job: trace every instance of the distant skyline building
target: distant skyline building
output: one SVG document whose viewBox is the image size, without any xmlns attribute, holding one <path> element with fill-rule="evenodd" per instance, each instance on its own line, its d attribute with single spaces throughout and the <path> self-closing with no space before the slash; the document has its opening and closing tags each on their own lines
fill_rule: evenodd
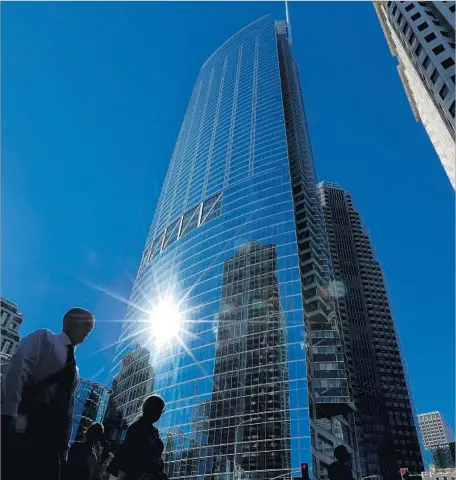
<svg viewBox="0 0 456 480">
<path fill-rule="evenodd" d="M 451 468 L 440 469 L 433 465 L 432 464 L 428 471 L 423 471 L 421 475 L 423 480 L 456 480 L 456 469 L 454 466 Z"/>
<path fill-rule="evenodd" d="M 455 102 L 455 1 L 428 1 L 424 2 L 408 1 L 404 2 L 380 1 L 374 3 L 379 19 L 392 54 L 399 60 L 398 71 L 416 119 L 422 122 L 447 174 L 454 189 L 456 189 Z"/>
<path fill-rule="evenodd" d="M 455 439 L 454 434 L 451 428 L 439 411 L 436 411 L 417 415 L 423 442 L 425 448 L 430 451 L 433 463 L 437 468 L 455 468 Z"/>
<path fill-rule="evenodd" d="M 158 424 L 164 438 L 166 467 L 171 478 L 189 479 L 202 476 L 217 480 L 231 480 L 235 470 L 239 479 L 270 479 L 281 475 L 300 476 L 302 462 L 307 462 L 314 479 L 326 480 L 336 446 L 345 445 L 352 455 L 353 478 L 359 477 L 353 418 L 354 406 L 336 298 L 327 289 L 333 282 L 333 271 L 316 184 L 316 174 L 297 65 L 292 56 L 289 24 L 264 16 L 239 31 L 219 47 L 202 65 L 180 130 L 147 239 L 118 346 L 118 358 L 142 348 L 135 367 L 120 366 L 115 395 L 118 407 L 130 422 L 139 411 L 143 397 L 153 392 L 164 397 L 167 411 Z"/>
<path fill-rule="evenodd" d="M 20 337 L 19 330 L 23 320 L 23 314 L 18 311 L 18 305 L 17 305 L 3 297 L 1 297 L 1 353 L 8 355 L 12 355 L 15 351 L 20 341 Z"/>
<path fill-rule="evenodd" d="M 393 320 L 383 273 L 359 213 L 353 204 L 350 194 L 335 183 L 323 182 L 319 184 L 320 199 L 323 209 L 336 283 L 335 287 L 339 292 L 339 306 L 341 322 L 352 379 L 353 391 L 356 408 L 355 419 L 362 477 L 379 475 L 386 479 L 394 479 L 400 467 L 408 467 L 411 472 L 420 473 L 423 468 L 421 452 L 416 428 L 413 408 L 397 334 Z"/>
<path fill-rule="evenodd" d="M 0 378 L 6 369 L 12 356 L 16 349 L 20 341 L 20 334 L 19 330 L 23 320 L 23 314 L 18 311 L 18 305 L 17 305 L 3 297 L 1 297 L 1 328 L 0 326 L 1 336 L 0 363 Z"/>
<path fill-rule="evenodd" d="M 455 440 L 454 434 L 451 428 L 439 411 L 434 411 L 428 413 L 418 414 L 418 420 L 423 441 L 425 448 L 429 448 L 451 442 Z"/>
</svg>

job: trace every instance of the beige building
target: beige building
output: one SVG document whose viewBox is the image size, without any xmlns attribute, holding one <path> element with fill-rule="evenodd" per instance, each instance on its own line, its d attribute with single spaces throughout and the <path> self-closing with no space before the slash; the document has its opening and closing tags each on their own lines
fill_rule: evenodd
<svg viewBox="0 0 456 480">
<path fill-rule="evenodd" d="M 392 54 L 399 60 L 398 71 L 414 114 L 415 118 L 423 124 L 452 185 L 456 189 L 455 110 L 455 5 L 455 1 L 435 2 L 399 2 L 383 1 L 374 3 L 379 19 Z"/>
<path fill-rule="evenodd" d="M 431 465 L 429 471 L 424 471 L 421 475 L 423 480 L 456 480 L 456 468 L 436 469 L 435 466 Z"/>
</svg>

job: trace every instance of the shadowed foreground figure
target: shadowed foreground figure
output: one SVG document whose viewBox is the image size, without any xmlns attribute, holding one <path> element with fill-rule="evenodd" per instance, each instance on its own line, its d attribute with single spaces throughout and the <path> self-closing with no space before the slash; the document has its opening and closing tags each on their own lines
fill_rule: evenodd
<svg viewBox="0 0 456 480">
<path fill-rule="evenodd" d="M 96 467 L 99 461 L 100 451 L 101 449 L 99 443 L 104 431 L 103 426 L 99 423 L 93 423 L 87 430 L 84 442 L 74 442 L 68 454 L 68 461 L 65 469 L 64 480 L 93 480 Z"/>
<path fill-rule="evenodd" d="M 144 402 L 142 410 L 142 415 L 128 427 L 125 440 L 118 453 L 109 467 L 109 472 L 118 476 L 118 479 L 129 480 L 167 480 L 162 459 L 164 446 L 154 425 L 160 418 L 164 410 L 165 403 L 161 397 L 154 395 L 147 398 Z"/>
<path fill-rule="evenodd" d="M 352 475 L 351 469 L 349 465 L 350 456 L 348 451 L 346 447 L 342 445 L 335 448 L 334 454 L 336 461 L 331 464 L 328 468 L 328 472 L 329 480 L 353 480 Z"/>
<path fill-rule="evenodd" d="M 72 308 L 64 315 L 62 332 L 55 334 L 45 329 L 36 330 L 22 340 L 12 358 L 2 379 L 1 392 L 1 451 L 2 455 L 1 476 L 2 480 L 60 480 L 60 468 L 66 461 L 73 418 L 74 394 L 78 379 L 75 355 L 75 347 L 83 342 L 94 327 L 94 316 L 89 312 L 81 308 Z"/>
</svg>

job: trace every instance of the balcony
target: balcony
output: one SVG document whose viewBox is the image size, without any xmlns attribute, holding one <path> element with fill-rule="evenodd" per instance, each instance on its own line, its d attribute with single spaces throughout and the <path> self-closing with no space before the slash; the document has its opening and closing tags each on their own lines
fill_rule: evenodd
<svg viewBox="0 0 456 480">
<path fill-rule="evenodd" d="M 331 322 L 329 317 L 330 311 L 323 301 L 319 298 L 316 300 L 308 303 L 306 302 L 304 306 L 305 314 L 306 319 L 312 324 L 330 324 Z"/>
</svg>

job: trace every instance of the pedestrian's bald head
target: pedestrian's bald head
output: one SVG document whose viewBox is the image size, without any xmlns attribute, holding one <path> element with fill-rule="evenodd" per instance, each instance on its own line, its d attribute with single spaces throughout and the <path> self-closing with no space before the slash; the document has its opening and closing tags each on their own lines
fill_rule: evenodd
<svg viewBox="0 0 456 480">
<path fill-rule="evenodd" d="M 79 307 L 74 307 L 67 311 L 63 318 L 63 331 L 67 334 L 73 345 L 77 345 L 83 342 L 92 330 L 94 327 L 95 319 L 93 314 L 87 310 Z"/>
</svg>

